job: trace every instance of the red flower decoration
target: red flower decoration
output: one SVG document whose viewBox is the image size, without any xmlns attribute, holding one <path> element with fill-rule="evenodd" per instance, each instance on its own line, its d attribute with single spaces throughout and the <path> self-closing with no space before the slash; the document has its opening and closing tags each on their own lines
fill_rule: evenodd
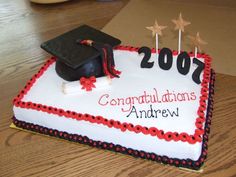
<svg viewBox="0 0 236 177">
<path fill-rule="evenodd" d="M 84 77 L 80 78 L 80 83 L 82 86 L 81 90 L 82 89 L 86 89 L 86 91 L 90 91 L 93 89 L 91 88 L 96 88 L 94 84 L 96 82 L 96 78 L 94 76 L 90 76 L 92 77 L 86 78 Z"/>
</svg>

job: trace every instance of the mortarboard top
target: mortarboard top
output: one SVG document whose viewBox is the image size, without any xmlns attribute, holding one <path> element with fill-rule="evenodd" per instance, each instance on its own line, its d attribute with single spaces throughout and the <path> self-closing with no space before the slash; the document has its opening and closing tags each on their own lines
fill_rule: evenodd
<svg viewBox="0 0 236 177">
<path fill-rule="evenodd" d="M 41 44 L 42 48 L 54 56 L 57 57 L 56 68 L 58 75 L 65 79 L 70 81 L 74 80 L 78 80 L 80 77 L 84 76 L 86 77 L 94 75 L 99 77 L 103 75 L 102 70 L 102 60 L 100 59 L 100 55 L 99 51 L 92 47 L 86 46 L 87 45 L 78 44 L 78 40 L 84 40 L 89 39 L 104 44 L 108 44 L 112 47 L 118 46 L 121 42 L 120 40 L 98 30 L 86 25 L 83 25 L 79 27 L 63 34 L 55 38 Z"/>
</svg>

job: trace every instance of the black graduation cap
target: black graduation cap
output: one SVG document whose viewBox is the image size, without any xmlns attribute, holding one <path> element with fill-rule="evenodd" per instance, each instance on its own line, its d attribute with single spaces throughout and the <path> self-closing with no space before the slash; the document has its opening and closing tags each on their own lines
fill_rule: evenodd
<svg viewBox="0 0 236 177">
<path fill-rule="evenodd" d="M 63 34 L 40 45 L 42 48 L 57 58 L 56 63 L 56 71 L 59 76 L 66 80 L 71 81 L 78 80 L 82 77 L 88 77 L 92 76 L 99 77 L 103 76 L 108 73 L 109 73 L 115 77 L 117 77 L 114 67 L 115 65 L 113 57 L 113 52 L 112 48 L 120 44 L 121 42 L 120 40 L 113 37 L 98 30 L 86 25 L 83 25 L 79 27 Z M 92 40 L 92 43 L 87 42 L 87 40 Z M 104 70 L 104 66 L 108 68 Z"/>
</svg>

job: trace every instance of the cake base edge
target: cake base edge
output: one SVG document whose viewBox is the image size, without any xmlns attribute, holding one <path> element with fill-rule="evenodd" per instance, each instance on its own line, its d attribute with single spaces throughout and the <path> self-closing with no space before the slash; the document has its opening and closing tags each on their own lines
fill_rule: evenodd
<svg viewBox="0 0 236 177">
<path fill-rule="evenodd" d="M 31 133 L 42 136 L 55 139 L 58 140 L 76 144 L 78 144 L 78 143 L 78 142 L 76 142 L 60 138 L 57 138 L 57 137 L 44 134 L 36 132 L 32 130 L 28 130 L 23 128 L 18 127 L 12 122 L 9 127 L 13 129 L 19 130 L 22 131 L 29 133 Z M 178 167 L 179 169 L 187 172 L 202 173 L 203 171 L 203 166 L 202 166 L 198 169 L 193 169 L 185 167 Z M 118 153 L 122 155 L 122 154 L 126 155 L 124 153 L 120 153 L 112 150 L 109 150 L 109 152 Z M 160 162 L 159 164 L 166 165 L 168 165 L 173 166 L 170 164 L 165 164 Z M 79 143 L 81 145 L 81 144 L 84 145 L 86 144 Z M 153 161 L 152 159 L 153 163 L 155 163 L 154 159 Z M 145 159 L 149 161 L 151 160 L 147 159 Z M 105 149 L 105 151 L 106 150 L 108 149 Z M 90 144 L 89 146 L 91 146 Z M 104 150 L 103 148 L 100 149 L 103 149 Z"/>
</svg>

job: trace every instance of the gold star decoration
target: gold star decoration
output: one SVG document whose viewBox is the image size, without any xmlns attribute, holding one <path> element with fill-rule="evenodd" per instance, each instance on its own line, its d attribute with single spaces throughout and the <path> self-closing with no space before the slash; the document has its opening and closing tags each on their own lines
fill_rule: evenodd
<svg viewBox="0 0 236 177">
<path fill-rule="evenodd" d="M 197 47 L 199 51 L 200 53 L 201 51 L 200 45 L 201 47 L 201 45 L 205 45 L 208 43 L 204 41 L 200 38 L 200 35 L 198 31 L 195 37 L 194 36 L 190 36 L 190 34 L 188 37 L 191 41 L 193 43 L 194 47 Z"/>
<path fill-rule="evenodd" d="M 180 12 L 179 17 L 176 21 L 176 19 L 172 19 L 172 21 L 175 25 L 175 28 L 173 29 L 178 30 L 182 30 L 180 31 L 184 32 L 184 27 L 192 23 L 189 23 L 191 22 L 186 21 L 182 18 L 182 14 Z"/>
<path fill-rule="evenodd" d="M 153 26 L 147 27 L 146 26 L 147 29 L 152 31 L 152 35 L 153 37 L 157 34 L 161 36 L 162 36 L 162 30 L 168 27 L 166 26 L 159 26 L 156 20 L 155 21 L 155 22 Z"/>
</svg>

